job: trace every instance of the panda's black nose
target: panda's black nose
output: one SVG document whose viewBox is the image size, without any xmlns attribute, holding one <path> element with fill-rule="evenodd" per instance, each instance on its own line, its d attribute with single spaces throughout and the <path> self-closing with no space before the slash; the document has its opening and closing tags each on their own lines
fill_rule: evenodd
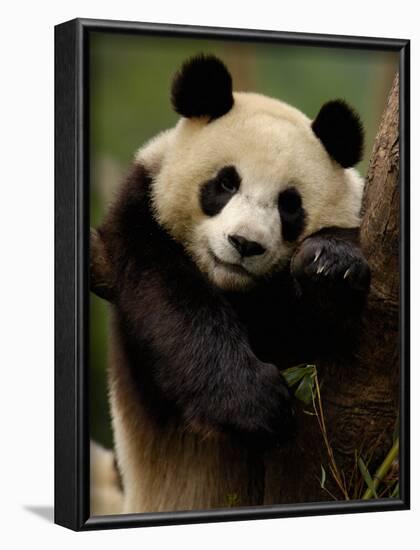
<svg viewBox="0 0 420 550">
<path fill-rule="evenodd" d="M 255 241 L 251 241 L 239 235 L 229 235 L 228 240 L 233 247 L 237 250 L 242 257 L 246 257 L 262 255 L 266 249 L 262 245 Z"/>
</svg>

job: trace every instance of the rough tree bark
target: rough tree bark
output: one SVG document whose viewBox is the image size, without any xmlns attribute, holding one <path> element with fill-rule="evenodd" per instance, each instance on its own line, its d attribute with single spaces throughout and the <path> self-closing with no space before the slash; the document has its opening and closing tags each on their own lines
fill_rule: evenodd
<svg viewBox="0 0 420 550">
<path fill-rule="evenodd" d="M 361 227 L 361 244 L 372 271 L 372 284 L 368 302 L 357 336 L 354 352 L 350 358 L 317 364 L 328 437 L 338 468 L 346 481 L 347 491 L 353 497 L 355 477 L 354 472 L 356 451 L 370 460 L 371 470 L 383 459 L 392 444 L 392 438 L 398 415 L 399 373 L 399 221 L 400 217 L 399 186 L 399 83 L 397 74 L 394 81 L 375 142 L 367 177 L 363 206 L 363 219 Z M 316 417 L 306 414 L 303 404 L 298 412 L 299 429 L 297 437 L 288 447 L 267 456 L 265 464 L 265 503 L 308 502 L 345 497 L 331 476 L 326 448 Z M 112 283 L 103 246 L 94 229 L 91 234 L 91 290 L 104 299 L 112 301 Z M 321 487 L 321 464 L 326 472 L 326 490 Z"/>
<path fill-rule="evenodd" d="M 367 178 L 362 212 L 361 239 L 362 247 L 372 271 L 372 281 L 368 304 L 361 322 L 353 355 L 344 361 L 340 358 L 334 362 L 317 364 L 328 437 L 339 469 L 346 481 L 348 493 L 353 494 L 355 481 L 360 475 L 355 474 L 355 450 L 370 461 L 370 469 L 375 470 L 390 448 L 398 414 L 399 374 L 399 220 L 400 216 L 399 187 L 399 82 L 397 74 L 394 80 L 372 153 Z M 326 488 L 339 500 L 345 497 L 334 481 L 329 468 L 329 460 L 317 418 L 303 413 L 303 405 L 298 414 L 299 428 L 297 439 L 291 446 L 270 457 L 266 466 L 265 500 L 266 504 L 284 502 L 309 502 L 333 498 L 320 484 L 322 464 L 327 474 Z"/>
</svg>

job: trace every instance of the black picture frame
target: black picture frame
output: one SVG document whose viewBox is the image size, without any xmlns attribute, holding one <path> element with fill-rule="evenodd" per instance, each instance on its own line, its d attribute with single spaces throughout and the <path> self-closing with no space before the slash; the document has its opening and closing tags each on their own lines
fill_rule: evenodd
<svg viewBox="0 0 420 550">
<path fill-rule="evenodd" d="M 76 19 L 55 26 L 55 523 L 76 530 L 83 530 L 288 517 L 408 509 L 410 505 L 409 340 L 409 177 L 410 44 L 409 40 L 280 32 L 82 19 Z M 400 94 L 400 169 L 401 203 L 400 254 L 401 296 L 400 336 L 401 340 L 400 485 L 400 499 L 327 502 L 166 513 L 154 513 L 89 517 L 89 449 L 88 402 L 89 382 L 88 373 L 89 281 L 89 86 L 89 36 L 91 32 L 152 34 L 161 36 L 221 38 L 262 42 L 392 51 L 399 53 Z"/>
</svg>

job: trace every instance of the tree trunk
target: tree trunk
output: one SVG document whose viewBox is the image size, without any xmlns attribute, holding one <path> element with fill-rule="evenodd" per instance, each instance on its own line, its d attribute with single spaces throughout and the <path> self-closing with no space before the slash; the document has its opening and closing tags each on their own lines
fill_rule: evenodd
<svg viewBox="0 0 420 550">
<path fill-rule="evenodd" d="M 361 244 L 372 271 L 372 284 L 368 302 L 357 337 L 357 342 L 352 357 L 327 363 L 319 362 L 317 368 L 328 440 L 345 487 L 345 492 L 338 486 L 331 471 L 331 459 L 328 455 L 325 441 L 316 417 L 310 414 L 312 406 L 301 406 L 297 414 L 299 427 L 297 437 L 289 446 L 266 457 L 265 488 L 265 504 L 319 501 L 332 498 L 343 499 L 346 493 L 351 498 L 360 497 L 362 481 L 355 465 L 355 452 L 369 463 L 369 471 L 374 471 L 390 449 L 399 409 L 399 236 L 399 83 L 397 74 L 394 81 L 373 150 L 368 172 L 363 207 L 363 221 L 361 227 Z M 91 236 L 91 290 L 105 299 L 112 300 L 112 284 L 109 280 L 109 270 L 99 236 L 93 229 Z M 326 474 L 325 489 L 321 488 L 322 466 Z"/>
<path fill-rule="evenodd" d="M 344 481 L 349 498 L 360 497 L 362 481 L 355 459 L 356 451 L 369 465 L 370 472 L 374 472 L 391 447 L 399 409 L 399 224 L 400 217 L 399 186 L 399 79 L 396 75 L 375 142 L 368 172 L 362 211 L 361 244 L 372 271 L 372 283 L 368 303 L 362 320 L 353 355 L 345 360 L 338 358 L 335 362 L 317 364 L 327 435 L 338 468 Z M 305 414 L 302 410 L 312 408 L 302 406 L 298 414 L 299 429 L 297 439 L 292 445 L 267 459 L 265 492 L 267 504 L 290 502 L 310 502 L 334 498 L 341 499 L 346 498 L 332 476 L 324 439 L 316 417 Z M 326 473 L 326 490 L 321 487 L 321 464 Z"/>
</svg>

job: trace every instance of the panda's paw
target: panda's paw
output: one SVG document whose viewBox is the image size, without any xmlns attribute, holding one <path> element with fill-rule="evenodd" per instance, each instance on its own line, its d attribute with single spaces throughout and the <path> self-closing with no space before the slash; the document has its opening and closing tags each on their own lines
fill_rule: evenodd
<svg viewBox="0 0 420 550">
<path fill-rule="evenodd" d="M 291 439 L 295 432 L 295 418 L 290 391 L 278 369 L 272 364 L 258 362 L 256 371 L 258 376 L 255 381 L 247 390 L 246 394 L 241 396 L 241 402 L 236 415 L 231 418 L 232 426 L 236 438 L 246 444 L 255 448 L 266 449 L 281 446 Z"/>
<path fill-rule="evenodd" d="M 254 356 L 249 364 L 244 366 L 242 374 L 235 378 L 229 391 L 225 388 L 221 388 L 223 393 L 218 398 L 213 391 L 209 400 L 201 398 L 199 402 L 189 406 L 184 415 L 188 429 L 206 439 L 223 437 L 227 436 L 236 442 L 259 451 L 281 446 L 292 438 L 295 432 L 295 419 L 290 391 L 277 367 L 272 364 L 261 362 Z"/>
<path fill-rule="evenodd" d="M 358 295 L 362 296 L 367 294 L 370 286 L 370 268 L 359 247 L 353 242 L 343 239 L 318 235 L 308 238 L 303 241 L 292 258 L 291 265 L 291 272 L 302 292 L 323 289 L 327 292 L 331 291 L 333 295 Z"/>
</svg>

